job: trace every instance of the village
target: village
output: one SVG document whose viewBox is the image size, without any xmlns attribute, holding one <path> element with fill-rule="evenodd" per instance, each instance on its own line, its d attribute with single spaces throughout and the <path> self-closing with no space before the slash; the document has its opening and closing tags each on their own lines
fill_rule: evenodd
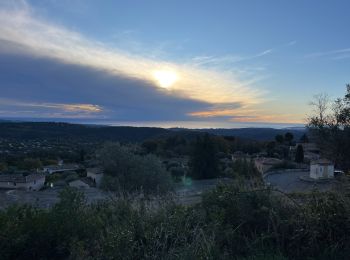
<svg viewBox="0 0 350 260">
<path fill-rule="evenodd" d="M 44 165 L 34 170 L 17 170 L 10 173 L 5 171 L 0 172 L 0 198 L 2 207 L 17 203 L 27 203 L 45 208 L 50 207 L 58 201 L 58 195 L 61 190 L 67 187 L 75 188 L 83 192 L 90 202 L 106 199 L 114 195 L 101 188 L 104 172 L 103 167 L 93 158 L 80 163 L 66 163 L 61 159 L 57 159 L 55 164 Z M 288 149 L 288 160 L 281 158 L 281 154 L 275 153 L 271 157 L 266 151 L 253 154 L 237 151 L 231 154 L 221 154 L 220 165 L 224 173 L 231 171 L 235 164 L 243 162 L 253 164 L 266 186 L 285 192 L 309 192 L 315 189 L 322 191 L 331 190 L 338 176 L 344 175 L 343 171 L 335 169 L 332 161 L 321 157 L 321 152 L 315 143 L 305 142 L 295 142 L 287 145 L 283 144 L 284 149 Z M 223 175 L 213 179 L 193 180 L 188 176 L 189 160 L 186 156 L 163 159 L 163 165 L 178 180 L 175 184 L 175 193 L 180 203 L 195 203 L 199 201 L 202 193 L 212 189 L 219 184 L 235 182 L 235 178 L 228 174 Z M 302 161 L 297 163 L 295 159 L 298 148 L 303 151 Z"/>
</svg>

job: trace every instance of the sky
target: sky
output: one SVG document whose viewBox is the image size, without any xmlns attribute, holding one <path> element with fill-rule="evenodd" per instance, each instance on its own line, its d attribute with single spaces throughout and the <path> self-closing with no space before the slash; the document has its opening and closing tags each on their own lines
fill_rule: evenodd
<svg viewBox="0 0 350 260">
<path fill-rule="evenodd" d="M 214 1 L 198 0 L 151 0 L 145 1 L 87 0 L 0 0 L 0 118 L 123 125 L 203 128 L 207 127 L 274 126 L 295 126 L 304 124 L 310 112 L 309 104 L 315 94 L 327 93 L 333 98 L 344 96 L 346 82 L 350 83 L 350 38 L 348 16 L 350 1 L 330 0 L 289 1 L 283 0 L 220 0 Z"/>
</svg>

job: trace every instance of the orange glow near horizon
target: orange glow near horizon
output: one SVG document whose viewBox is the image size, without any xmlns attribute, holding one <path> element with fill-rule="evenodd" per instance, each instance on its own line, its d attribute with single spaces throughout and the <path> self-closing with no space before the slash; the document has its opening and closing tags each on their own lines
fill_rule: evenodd
<svg viewBox="0 0 350 260">
<path fill-rule="evenodd" d="M 237 122 L 248 123 L 253 122 L 274 123 L 283 123 L 300 124 L 304 124 L 306 120 L 300 119 L 304 116 L 293 114 L 269 114 L 265 111 L 260 111 L 248 109 L 240 108 L 238 109 L 216 110 L 201 111 L 189 113 L 188 115 L 199 118 L 204 118 L 227 117 L 232 117 L 227 120 L 230 122 Z"/>
</svg>

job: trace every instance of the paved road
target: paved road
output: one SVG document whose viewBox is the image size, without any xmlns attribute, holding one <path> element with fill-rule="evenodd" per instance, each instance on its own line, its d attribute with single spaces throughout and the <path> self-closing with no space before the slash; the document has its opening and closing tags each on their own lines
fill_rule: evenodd
<svg viewBox="0 0 350 260">
<path fill-rule="evenodd" d="M 13 204 L 28 204 L 43 208 L 49 208 L 59 201 L 58 194 L 61 189 L 52 188 L 54 189 L 48 189 L 41 191 L 10 190 L 0 190 L 0 209 L 5 208 Z M 177 183 L 175 186 L 175 195 L 177 200 L 180 204 L 187 205 L 200 202 L 202 193 L 214 188 L 217 185 L 222 182 L 228 183 L 231 179 L 212 179 L 210 180 L 204 180 L 194 181 L 188 180 L 182 183 Z M 112 195 L 96 188 L 88 188 L 78 189 L 83 192 L 88 203 L 92 203 L 110 198 Z"/>
<path fill-rule="evenodd" d="M 310 172 L 302 171 L 291 171 L 279 170 L 281 171 L 276 171 L 268 174 L 264 179 L 267 184 L 271 184 L 274 187 L 282 191 L 287 192 L 304 192 L 311 191 L 316 188 L 320 191 L 324 191 L 332 189 L 333 183 L 332 181 L 324 183 L 318 183 L 308 182 L 300 180 L 300 176 L 308 176 Z"/>
</svg>

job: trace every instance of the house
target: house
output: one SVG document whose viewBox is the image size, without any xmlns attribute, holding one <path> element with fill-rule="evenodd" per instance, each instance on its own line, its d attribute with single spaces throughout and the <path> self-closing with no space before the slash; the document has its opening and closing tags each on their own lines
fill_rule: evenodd
<svg viewBox="0 0 350 260">
<path fill-rule="evenodd" d="M 52 165 L 44 166 L 43 168 L 43 172 L 47 174 L 51 174 L 59 172 L 70 171 L 75 171 L 80 169 L 80 167 L 76 164 L 60 164 L 58 165 Z"/>
<path fill-rule="evenodd" d="M 89 185 L 86 183 L 80 180 L 75 180 L 71 182 L 70 181 L 68 185 L 71 187 L 80 188 L 89 188 Z"/>
<path fill-rule="evenodd" d="M 268 158 L 262 157 L 260 158 L 256 158 L 254 161 L 255 166 L 260 173 L 263 174 L 265 173 L 272 168 L 277 165 L 282 163 L 283 161 L 279 159 L 275 158 Z"/>
<path fill-rule="evenodd" d="M 96 185 L 96 187 L 99 187 L 101 183 L 103 175 L 103 169 L 96 167 L 94 168 L 87 168 L 87 177 L 91 178 Z"/>
<path fill-rule="evenodd" d="M 12 174 L 4 174 L 0 175 L 0 189 L 17 189 L 34 190 L 38 190 L 44 186 L 45 182 L 45 176 L 40 174 L 30 174 L 26 175 L 22 173 L 17 173 Z"/>
<path fill-rule="evenodd" d="M 326 159 L 317 159 L 319 160 L 315 160 L 310 163 L 310 178 L 315 179 L 333 178 L 334 176 L 334 164 L 330 161 Z"/>
</svg>

